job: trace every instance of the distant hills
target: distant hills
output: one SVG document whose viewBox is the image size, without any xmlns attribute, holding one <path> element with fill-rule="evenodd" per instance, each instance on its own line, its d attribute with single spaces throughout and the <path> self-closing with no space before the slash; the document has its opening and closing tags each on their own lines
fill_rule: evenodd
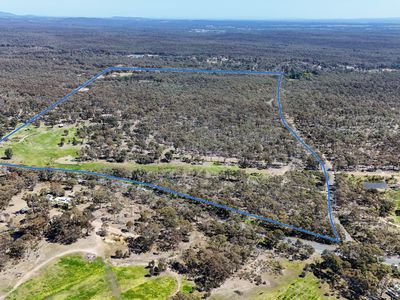
<svg viewBox="0 0 400 300">
<path fill-rule="evenodd" d="M 6 18 L 9 17 L 7 18 L 12 17 L 19 17 L 16 15 L 11 13 L 3 12 L 0 11 L 0 17 L 4 18 L 4 17 Z"/>
<path fill-rule="evenodd" d="M 214 19 L 210 20 L 206 19 L 200 19 L 196 20 L 190 19 L 172 19 L 169 21 L 199 21 L 222 22 L 267 22 L 290 23 L 329 23 L 356 24 L 369 24 L 389 23 L 400 24 L 400 17 L 398 18 L 382 18 L 372 19 L 368 18 L 358 19 L 294 19 L 277 19 L 255 20 L 225 20 L 227 19 L 220 20 Z M 130 22 L 135 21 L 156 21 L 167 20 L 162 18 L 156 19 L 158 18 L 129 17 L 117 16 L 105 18 L 99 17 L 67 17 L 69 16 L 61 17 L 47 16 L 25 15 L 17 15 L 12 13 L 4 12 L 0 11 L 0 18 L 5 18 L 12 19 L 10 18 L 21 19 L 27 18 L 32 19 L 32 18 L 43 19 L 72 19 L 103 20 L 126 21 Z"/>
</svg>

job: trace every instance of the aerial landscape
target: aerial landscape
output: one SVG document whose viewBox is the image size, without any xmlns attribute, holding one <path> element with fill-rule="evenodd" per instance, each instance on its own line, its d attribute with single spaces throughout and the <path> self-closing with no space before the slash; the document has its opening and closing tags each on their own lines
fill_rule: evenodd
<svg viewBox="0 0 400 300">
<path fill-rule="evenodd" d="M 139 1 L 133 9 L 131 1 L 115 0 L 92 10 L 77 12 L 67 7 L 79 1 L 60 1 L 52 7 L 47 0 L 38 0 L 36 6 L 25 0 L 0 2 L 0 299 L 122 299 L 175 300 L 198 299 L 225 300 L 244 299 L 289 300 L 400 299 L 400 17 L 400 5 L 396 1 L 366 2 L 365 8 L 341 14 L 343 0 L 328 5 L 331 11 L 314 0 L 300 0 L 309 13 L 302 11 L 293 0 L 291 10 L 267 0 L 277 15 L 261 15 L 255 7 L 265 2 L 250 0 L 247 4 L 221 1 L 212 13 L 200 3 L 190 4 L 174 0 L 175 10 L 157 1 Z M 82 8 L 94 1 L 81 1 Z"/>
</svg>

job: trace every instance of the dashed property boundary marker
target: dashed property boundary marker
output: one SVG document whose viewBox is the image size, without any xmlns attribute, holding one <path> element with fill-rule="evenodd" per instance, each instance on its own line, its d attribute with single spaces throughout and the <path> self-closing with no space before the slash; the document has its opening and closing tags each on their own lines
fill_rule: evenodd
<svg viewBox="0 0 400 300">
<path fill-rule="evenodd" d="M 68 100 L 82 89 L 90 85 L 100 77 L 110 72 L 119 71 L 166 73 L 197 73 L 241 75 L 262 75 L 277 76 L 277 93 L 276 97 L 280 118 L 285 128 L 314 156 L 317 160 L 324 174 L 327 191 L 327 198 L 329 221 L 335 237 L 328 236 L 317 233 L 298 227 L 251 213 L 245 211 L 212 201 L 182 193 L 171 189 L 148 183 L 110 175 L 102 173 L 88 171 L 46 167 L 38 167 L 14 164 L 4 163 L 0 162 L 0 166 L 12 168 L 39 171 L 62 172 L 80 174 L 99 177 L 133 184 L 159 191 L 222 209 L 283 227 L 304 233 L 327 240 L 335 242 L 340 242 L 340 238 L 335 227 L 333 219 L 331 201 L 331 193 L 328 175 L 323 161 L 293 130 L 288 124 L 284 116 L 281 101 L 281 89 L 284 73 L 280 72 L 239 70 L 216 70 L 194 69 L 164 68 L 117 67 L 109 67 L 93 77 L 89 80 L 59 100 L 36 115 L 28 121 L 0 139 L 0 143 L 4 142 L 13 135 L 34 122 L 42 116 L 60 104 Z"/>
</svg>

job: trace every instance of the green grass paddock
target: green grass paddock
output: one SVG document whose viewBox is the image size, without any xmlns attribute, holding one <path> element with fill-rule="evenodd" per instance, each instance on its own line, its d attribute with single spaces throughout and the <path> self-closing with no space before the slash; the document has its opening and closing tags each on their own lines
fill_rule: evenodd
<svg viewBox="0 0 400 300">
<path fill-rule="evenodd" d="M 100 257 L 91 262 L 78 255 L 69 255 L 61 258 L 45 267 L 40 271 L 39 275 L 29 280 L 16 289 L 6 300 L 37 300 L 44 299 L 93 300 L 134 299 L 165 300 L 177 290 L 177 282 L 172 276 L 147 277 L 148 270 L 141 266 L 118 267 L 108 266 Z M 110 277 L 115 278 L 115 281 L 110 282 Z M 109 276 L 106 272 L 111 272 L 113 276 Z"/>
</svg>

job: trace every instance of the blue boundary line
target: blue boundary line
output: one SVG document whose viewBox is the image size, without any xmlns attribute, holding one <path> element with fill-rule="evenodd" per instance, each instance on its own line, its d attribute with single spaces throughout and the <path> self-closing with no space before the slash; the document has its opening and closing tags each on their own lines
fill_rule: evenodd
<svg viewBox="0 0 400 300">
<path fill-rule="evenodd" d="M 285 127 L 318 161 L 324 174 L 327 188 L 327 192 L 328 212 L 331 225 L 335 238 L 320 234 L 288 224 L 274 220 L 225 205 L 208 200 L 196 197 L 173 190 L 152 184 L 114 176 L 101 173 L 81 170 L 75 170 L 60 168 L 40 167 L 36 167 L 4 163 L 0 162 L 0 166 L 21 169 L 37 171 L 46 171 L 71 173 L 95 176 L 104 178 L 116 181 L 120 181 L 142 186 L 155 190 L 171 194 L 176 196 L 212 206 L 246 216 L 304 233 L 320 238 L 335 242 L 340 242 L 340 238 L 336 230 L 333 220 L 331 204 L 331 193 L 329 185 L 328 176 L 323 162 L 319 157 L 288 125 L 284 116 L 281 101 L 281 86 L 284 73 L 278 72 L 258 71 L 236 70 L 213 70 L 191 69 L 165 68 L 111 67 L 104 70 L 50 106 L 45 109 L 25 123 L 0 139 L 0 143 L 4 142 L 10 137 L 32 123 L 45 114 L 60 104 L 66 101 L 81 90 L 91 84 L 103 75 L 110 72 L 117 71 L 123 71 L 175 73 L 199 73 L 220 74 L 243 75 L 269 75 L 278 77 L 277 88 L 277 100 L 280 119 Z"/>
</svg>

